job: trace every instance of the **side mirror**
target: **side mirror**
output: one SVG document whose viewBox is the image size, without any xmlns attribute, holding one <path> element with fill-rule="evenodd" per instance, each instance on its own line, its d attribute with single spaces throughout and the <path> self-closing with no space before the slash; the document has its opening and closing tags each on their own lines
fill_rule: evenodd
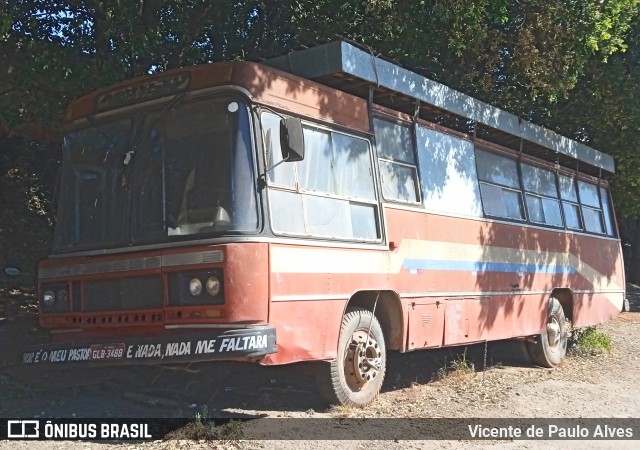
<svg viewBox="0 0 640 450">
<path fill-rule="evenodd" d="M 290 162 L 302 161 L 304 157 L 304 137 L 302 128 L 301 119 L 289 117 L 287 118 L 283 118 L 280 123 L 280 144 L 283 161 Z"/>
</svg>

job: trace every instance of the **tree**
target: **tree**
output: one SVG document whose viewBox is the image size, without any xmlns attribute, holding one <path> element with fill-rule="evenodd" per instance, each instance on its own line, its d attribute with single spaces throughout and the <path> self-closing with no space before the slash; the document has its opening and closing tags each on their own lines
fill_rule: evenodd
<svg viewBox="0 0 640 450">
<path fill-rule="evenodd" d="M 548 114 L 556 120 L 552 125 L 565 130 L 572 130 L 575 137 L 615 157 L 616 167 L 616 175 L 610 180 L 623 242 L 629 249 L 627 264 L 629 281 L 640 285 L 640 170 L 640 127 L 640 29 L 640 18 L 636 15 L 626 38 L 627 51 L 614 54 L 607 61 L 593 60 L 586 68 L 583 76 L 566 101 L 559 104 Z"/>
<path fill-rule="evenodd" d="M 0 57 L 10 63 L 0 77 L 0 106 L 5 131 L 27 124 L 50 128 L 59 126 L 65 108 L 69 101 L 85 92 L 131 77 L 192 64 L 243 58 L 255 53 L 255 49 L 278 51 L 288 45 L 287 23 L 277 14 L 275 1 L 192 0 L 188 1 L 141 0 L 137 2 L 114 0 L 60 0 L 10 0 L 5 10 L 0 13 Z"/>
<path fill-rule="evenodd" d="M 613 181 L 616 206 L 625 217 L 640 217 L 637 138 L 638 102 L 632 94 L 638 90 L 638 0 L 415 0 L 214 0 L 9 0 L 0 8 L 0 58 L 7 63 L 0 68 L 0 137 L 21 134 L 31 138 L 55 140 L 68 102 L 84 93 L 126 78 L 193 64 L 224 60 L 255 59 L 284 52 L 297 46 L 341 36 L 354 40 L 442 83 L 591 144 L 616 156 L 618 175 Z M 43 192 L 52 192 L 50 175 L 41 174 Z M 59 149 L 51 151 L 51 160 L 59 159 Z"/>
</svg>

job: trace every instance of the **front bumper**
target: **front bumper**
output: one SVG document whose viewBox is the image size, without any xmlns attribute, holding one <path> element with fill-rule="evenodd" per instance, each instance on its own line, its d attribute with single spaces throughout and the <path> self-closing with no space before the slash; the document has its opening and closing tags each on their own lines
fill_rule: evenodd
<svg viewBox="0 0 640 450">
<path fill-rule="evenodd" d="M 84 363 L 93 365 L 114 364 L 137 364 L 180 363 L 217 360 L 234 360 L 241 359 L 254 360 L 277 351 L 276 332 L 274 327 L 255 326 L 248 328 L 228 330 L 214 330 L 196 333 L 142 338 L 121 338 L 109 340 L 84 341 L 35 345 L 26 348 L 23 353 L 23 364 L 28 366 L 43 365 L 63 365 Z"/>
</svg>

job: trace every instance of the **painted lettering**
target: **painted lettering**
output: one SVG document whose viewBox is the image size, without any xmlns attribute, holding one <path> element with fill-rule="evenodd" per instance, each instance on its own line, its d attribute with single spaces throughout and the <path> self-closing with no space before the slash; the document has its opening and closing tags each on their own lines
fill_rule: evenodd
<svg viewBox="0 0 640 450">
<path fill-rule="evenodd" d="M 215 339 L 211 339 L 213 340 L 201 340 L 197 342 L 195 352 L 196 354 L 209 353 L 214 353 L 215 351 Z"/>
<path fill-rule="evenodd" d="M 63 362 L 67 359 L 68 350 L 64 349 L 65 350 L 55 350 L 51 351 L 50 356 L 50 361 L 53 362 Z"/>
<path fill-rule="evenodd" d="M 223 338 L 223 339 L 220 346 L 220 351 L 233 351 L 235 348 L 233 344 L 233 338 Z"/>
<path fill-rule="evenodd" d="M 162 344 L 143 344 L 138 346 L 135 354 L 135 358 L 143 358 L 162 357 Z"/>
<path fill-rule="evenodd" d="M 90 353 L 90 348 L 73 348 L 75 349 L 70 349 L 69 352 L 68 361 L 85 361 L 89 359 Z"/>
<path fill-rule="evenodd" d="M 250 336 L 231 338 L 223 338 L 220 347 L 220 351 L 225 351 L 229 352 L 233 351 L 250 350 L 265 348 L 267 347 L 267 335 L 252 335 Z"/>
<path fill-rule="evenodd" d="M 165 349 L 164 356 L 178 356 L 189 355 L 191 352 L 191 342 L 174 342 L 167 344 Z"/>
</svg>

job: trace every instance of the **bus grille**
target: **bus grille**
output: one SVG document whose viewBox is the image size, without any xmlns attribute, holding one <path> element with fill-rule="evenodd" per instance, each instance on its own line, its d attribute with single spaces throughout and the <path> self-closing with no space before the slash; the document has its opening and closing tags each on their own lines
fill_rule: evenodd
<svg viewBox="0 0 640 450">
<path fill-rule="evenodd" d="M 150 276 L 146 277 L 131 277 L 118 279 L 89 281 L 84 281 L 83 311 L 88 312 L 142 309 L 160 308 L 163 306 L 163 284 L 161 276 Z"/>
</svg>

